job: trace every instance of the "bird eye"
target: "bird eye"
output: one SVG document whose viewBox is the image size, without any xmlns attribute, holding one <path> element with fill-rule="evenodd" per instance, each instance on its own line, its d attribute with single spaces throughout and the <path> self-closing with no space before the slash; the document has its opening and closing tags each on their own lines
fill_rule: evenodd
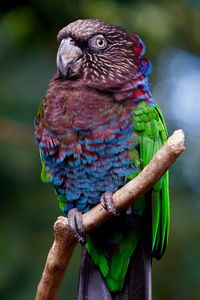
<svg viewBox="0 0 200 300">
<path fill-rule="evenodd" d="M 104 48 L 106 43 L 105 39 L 102 37 L 98 37 L 96 40 L 96 44 L 98 47 L 99 48 Z"/>
<path fill-rule="evenodd" d="M 102 49 L 102 50 L 106 48 L 107 46 L 107 42 L 103 35 L 95 35 L 97 36 L 93 36 L 89 41 L 89 46 L 94 49 Z"/>
</svg>

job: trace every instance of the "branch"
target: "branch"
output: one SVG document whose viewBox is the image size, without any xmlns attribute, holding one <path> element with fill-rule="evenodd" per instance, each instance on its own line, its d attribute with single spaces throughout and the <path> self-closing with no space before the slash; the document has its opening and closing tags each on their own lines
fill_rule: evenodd
<svg viewBox="0 0 200 300">
<path fill-rule="evenodd" d="M 176 130 L 173 134 L 167 141 L 165 145 L 159 150 L 147 166 L 141 171 L 137 177 L 130 181 L 119 190 L 113 194 L 113 201 L 117 210 L 120 211 L 132 204 L 141 196 L 145 194 L 162 176 L 172 165 L 179 156 L 185 150 L 184 143 L 185 139 L 183 130 Z M 50 249 L 43 274 L 38 287 L 35 300 L 55 300 L 57 296 L 62 279 L 70 261 L 74 249 L 77 243 L 68 226 L 67 218 L 63 217 L 58 217 L 58 218 L 54 225 L 54 229 L 55 239 L 51 249 Z M 111 214 L 104 209 L 101 204 L 99 204 L 83 215 L 83 223 L 86 234 L 87 233 L 92 231 L 111 218 Z"/>
</svg>

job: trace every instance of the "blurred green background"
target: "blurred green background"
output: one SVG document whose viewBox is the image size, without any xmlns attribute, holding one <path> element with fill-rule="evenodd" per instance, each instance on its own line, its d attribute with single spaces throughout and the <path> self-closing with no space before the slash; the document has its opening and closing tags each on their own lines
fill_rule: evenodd
<svg viewBox="0 0 200 300">
<path fill-rule="evenodd" d="M 57 47 L 56 35 L 59 29 L 78 18 L 99 18 L 126 28 L 131 32 L 139 34 L 147 46 L 147 54 L 152 60 L 154 68 L 151 77 L 153 94 L 163 111 L 170 133 L 177 128 L 183 128 L 187 134 L 186 151 L 171 170 L 171 231 L 168 249 L 163 259 L 153 264 L 153 300 L 183 300 L 200 299 L 200 179 L 200 103 L 200 1 L 178 0 L 144 1 L 119 0 L 107 1 L 77 0 L 70 1 L 66 0 L 50 1 L 41 0 L 19 1 L 1 3 L 0 22 L 0 138 L 0 197 L 1 201 L 0 220 L 0 299 L 9 300 L 21 300 L 34 299 L 36 288 L 42 272 L 47 254 L 53 239 L 53 223 L 60 213 L 52 187 L 41 183 L 39 178 L 40 168 L 40 161 L 37 148 L 34 142 L 33 121 L 40 101 L 44 95 L 49 81 L 55 70 L 55 59 Z M 75 299 L 80 249 L 77 249 L 63 284 L 59 299 Z"/>
</svg>

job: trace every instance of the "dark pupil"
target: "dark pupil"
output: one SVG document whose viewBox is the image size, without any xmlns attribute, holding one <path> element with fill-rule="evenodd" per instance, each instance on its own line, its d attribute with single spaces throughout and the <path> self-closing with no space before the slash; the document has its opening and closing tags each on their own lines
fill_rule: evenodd
<svg viewBox="0 0 200 300">
<path fill-rule="evenodd" d="M 98 39 L 98 44 L 99 46 L 103 46 L 104 42 L 103 39 Z"/>
</svg>

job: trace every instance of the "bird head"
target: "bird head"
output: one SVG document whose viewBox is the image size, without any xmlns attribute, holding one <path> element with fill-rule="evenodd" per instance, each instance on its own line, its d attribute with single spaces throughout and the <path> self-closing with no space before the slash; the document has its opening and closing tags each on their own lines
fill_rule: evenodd
<svg viewBox="0 0 200 300">
<path fill-rule="evenodd" d="M 135 35 L 131 35 L 124 29 L 118 26 L 108 24 L 102 21 L 90 19 L 88 20 L 78 20 L 61 29 L 57 37 L 60 44 L 57 53 L 57 67 L 60 77 L 66 80 L 76 80 L 82 78 L 89 85 L 101 87 L 111 87 L 116 86 L 141 74 L 141 57 L 144 53 L 144 46 L 140 39 Z"/>
</svg>

